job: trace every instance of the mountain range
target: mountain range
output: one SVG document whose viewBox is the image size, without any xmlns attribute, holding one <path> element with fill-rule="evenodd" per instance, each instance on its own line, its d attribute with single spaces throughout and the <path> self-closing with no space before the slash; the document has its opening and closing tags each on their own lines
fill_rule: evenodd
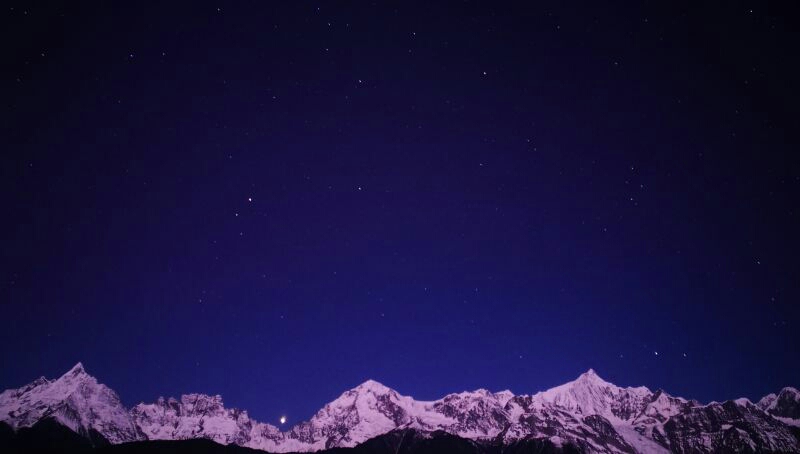
<svg viewBox="0 0 800 454">
<path fill-rule="evenodd" d="M 321 408 L 313 417 L 282 432 L 278 427 L 251 419 L 245 410 L 226 408 L 220 395 L 191 394 L 139 404 L 127 410 L 113 390 L 95 380 L 80 363 L 53 381 L 42 377 L 20 388 L 6 390 L 0 396 L 0 445 L 29 430 L 46 427 L 76 434 L 89 446 L 120 445 L 143 446 L 180 440 L 209 440 L 219 444 L 277 453 L 331 451 L 355 447 L 353 452 L 383 452 L 376 446 L 392 446 L 384 452 L 424 452 L 436 443 L 462 447 L 457 452 L 574 452 L 607 453 L 712 452 L 800 452 L 800 391 L 789 386 L 754 403 L 745 398 L 705 404 L 643 387 L 620 387 L 603 380 L 591 369 L 568 383 L 531 395 L 515 395 L 509 391 L 491 392 L 484 389 L 447 395 L 435 401 L 419 401 L 369 379 Z M 533 449 L 514 451 L 514 446 Z"/>
</svg>

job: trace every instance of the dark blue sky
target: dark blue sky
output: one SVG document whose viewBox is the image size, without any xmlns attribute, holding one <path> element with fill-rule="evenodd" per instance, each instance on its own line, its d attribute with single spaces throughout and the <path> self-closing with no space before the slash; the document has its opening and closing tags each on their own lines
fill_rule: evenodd
<svg viewBox="0 0 800 454">
<path fill-rule="evenodd" d="M 186 392 L 218 393 L 259 420 L 304 419 L 343 391 L 371 377 L 416 398 L 436 398 L 448 392 L 480 387 L 528 394 L 570 380 L 590 367 L 619 385 L 644 385 L 703 400 L 761 396 L 785 385 L 800 385 L 800 278 L 798 126 L 798 12 L 771 2 L 709 6 L 646 3 L 623 8 L 555 2 L 513 7 L 487 3 L 344 5 L 305 2 L 290 6 L 238 1 L 234 4 L 33 6 L 20 2 L 2 10 L 2 202 L 0 388 L 18 387 L 41 375 L 58 376 L 78 361 L 131 404 Z"/>
</svg>

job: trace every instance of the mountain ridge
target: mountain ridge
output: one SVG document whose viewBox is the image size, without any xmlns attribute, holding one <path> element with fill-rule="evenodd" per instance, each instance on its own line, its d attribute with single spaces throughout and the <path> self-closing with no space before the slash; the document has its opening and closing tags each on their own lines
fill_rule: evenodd
<svg viewBox="0 0 800 454">
<path fill-rule="evenodd" d="M 452 393 L 433 401 L 418 401 L 370 378 L 325 405 L 310 418 L 283 431 L 273 425 L 251 419 L 246 410 L 225 407 L 221 395 L 183 394 L 180 399 L 159 397 L 154 403 L 140 403 L 129 409 L 124 407 L 116 393 L 87 373 L 82 363 L 78 363 L 59 378 L 52 380 L 42 377 L 20 388 L 0 392 L 0 419 L 15 431 L 49 418 L 85 437 L 97 433 L 110 444 L 149 440 L 181 440 L 203 438 L 225 445 L 234 445 L 274 452 L 307 452 L 358 446 L 368 440 L 399 430 L 413 430 L 421 434 L 443 432 L 468 440 L 507 445 L 526 440 L 545 440 L 557 447 L 568 445 L 585 452 L 670 452 L 732 450 L 758 450 L 766 452 L 800 452 L 800 441 L 796 435 L 800 426 L 800 393 L 794 387 L 786 387 L 755 402 L 740 399 L 705 404 L 671 395 L 660 389 L 654 392 L 645 387 L 620 387 L 604 380 L 591 368 L 571 382 L 529 395 L 515 395 L 507 390 L 494 393 L 485 389 Z"/>
</svg>

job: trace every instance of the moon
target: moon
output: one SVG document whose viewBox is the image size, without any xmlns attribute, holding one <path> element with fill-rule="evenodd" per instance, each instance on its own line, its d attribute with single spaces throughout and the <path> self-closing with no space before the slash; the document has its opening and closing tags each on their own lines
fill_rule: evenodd
<svg viewBox="0 0 800 454">
<path fill-rule="evenodd" d="M 285 424 L 286 422 L 286 418 L 287 420 L 286 416 L 281 416 L 279 420 L 281 424 Z"/>
</svg>

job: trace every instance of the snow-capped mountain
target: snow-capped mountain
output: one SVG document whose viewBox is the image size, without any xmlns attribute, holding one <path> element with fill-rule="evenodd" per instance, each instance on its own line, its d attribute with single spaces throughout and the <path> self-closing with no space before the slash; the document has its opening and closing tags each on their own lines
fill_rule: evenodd
<svg viewBox="0 0 800 454">
<path fill-rule="evenodd" d="M 73 368 L 57 379 L 51 381 L 42 377 L 19 389 L 9 389 L 0 394 L 0 420 L 5 422 L 15 429 L 31 426 L 40 420 L 51 418 L 74 431 L 91 438 L 94 433 L 98 433 L 110 443 L 120 443 L 142 439 L 128 412 L 121 403 L 117 394 L 106 386 L 98 383 L 96 379 L 86 373 L 81 363 L 77 363 Z"/>
<path fill-rule="evenodd" d="M 773 416 L 789 424 L 797 426 L 800 425 L 800 391 L 791 387 L 785 387 L 777 394 L 770 394 L 762 398 L 757 404 L 758 407 Z"/>
<path fill-rule="evenodd" d="M 199 438 L 207 438 L 219 443 L 243 445 L 249 441 L 253 423 L 248 416 L 247 412 L 236 409 L 225 409 L 220 395 L 210 396 L 199 394 L 182 395 L 181 400 L 159 398 L 156 403 L 150 404 L 139 403 L 130 410 L 130 416 L 145 437 L 152 440 L 169 440 Z"/>
<path fill-rule="evenodd" d="M 464 438 L 490 438 L 498 436 L 508 418 L 503 409 L 505 403 L 510 399 L 511 393 L 507 391 L 495 394 L 482 390 L 449 395 L 437 401 L 417 401 L 410 397 L 401 395 L 394 390 L 372 380 L 368 380 L 359 386 L 344 393 L 338 398 L 325 406 L 308 421 L 299 424 L 290 430 L 289 438 L 308 444 L 311 449 L 318 449 L 342 446 L 354 446 L 366 440 L 398 428 L 412 428 L 427 431 L 444 430 Z"/>
<path fill-rule="evenodd" d="M 800 394 L 795 388 L 785 388 L 779 393 L 766 396 L 756 404 L 744 399 L 706 405 L 643 387 L 619 387 L 602 379 L 592 369 L 564 385 L 531 395 L 515 395 L 509 391 L 493 393 L 483 389 L 452 394 L 434 401 L 417 401 L 371 379 L 347 391 L 321 409 L 309 420 L 283 431 L 274 426 L 252 420 L 244 410 L 225 408 L 221 397 L 198 394 L 183 395 L 180 399 L 162 398 L 151 404 L 140 403 L 127 412 L 114 392 L 90 377 L 79 363 L 63 376 L 53 381 L 41 378 L 22 388 L 4 391 L 0 396 L 0 419 L 16 430 L 50 418 L 84 436 L 98 435 L 113 444 L 137 440 L 175 440 L 205 438 L 223 444 L 233 444 L 272 452 L 319 451 L 334 447 L 352 447 L 383 434 L 412 432 L 415 437 L 444 433 L 492 446 L 542 441 L 555 446 L 570 446 L 584 452 L 622 453 L 750 451 L 765 452 L 800 452 L 800 430 Z"/>
</svg>

